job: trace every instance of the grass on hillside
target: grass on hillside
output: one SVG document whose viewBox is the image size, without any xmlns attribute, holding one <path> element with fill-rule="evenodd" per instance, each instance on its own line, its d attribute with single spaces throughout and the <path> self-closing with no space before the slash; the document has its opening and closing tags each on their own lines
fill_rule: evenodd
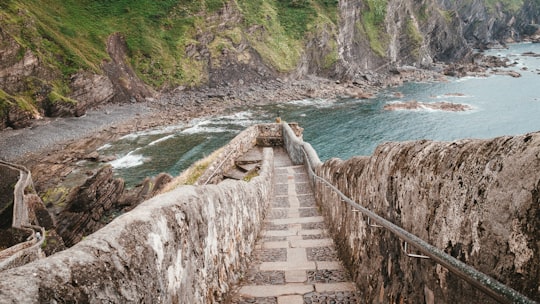
<svg viewBox="0 0 540 304">
<path fill-rule="evenodd" d="M 410 44 L 410 45 L 412 49 L 411 55 L 412 55 L 417 58 L 420 56 L 420 49 L 422 45 L 423 41 L 423 37 L 420 31 L 412 18 L 407 19 L 406 29 L 407 37 L 409 38 Z"/>
<path fill-rule="evenodd" d="M 367 7 L 362 13 L 362 28 L 359 29 L 364 32 L 369 40 L 370 46 L 374 53 L 381 57 L 385 57 L 388 46 L 388 41 L 389 39 L 385 31 L 384 21 L 386 17 L 387 0 L 367 0 L 365 4 Z"/>
<path fill-rule="evenodd" d="M 239 0 L 237 2 L 244 16 L 244 27 L 254 29 L 247 37 L 255 48 L 266 62 L 281 72 L 288 72 L 296 68 L 303 51 L 305 39 L 308 33 L 317 30 L 322 24 L 337 23 L 338 0 Z"/>
<path fill-rule="evenodd" d="M 206 83 L 207 60 L 197 51 L 206 47 L 210 52 L 213 64 L 219 64 L 219 57 L 224 49 L 232 49 L 247 38 L 265 61 L 282 73 L 295 69 L 303 52 L 306 35 L 321 28 L 321 24 L 337 24 L 338 0 L 226 0 L 114 0 L 2 0 L 0 4 L 0 18 L 4 30 L 15 39 L 21 47 L 19 56 L 21 60 L 27 50 L 31 50 L 52 74 L 52 82 L 45 85 L 54 88 L 48 97 L 55 102 L 76 102 L 66 97 L 70 93 L 67 89 L 70 77 L 83 69 L 102 74 L 102 62 L 110 60 L 107 50 L 107 39 L 111 34 L 119 33 L 125 38 L 128 50 L 128 60 L 142 80 L 156 89 L 171 88 L 179 85 L 196 86 Z M 229 24 L 226 31 L 216 31 L 219 20 L 212 24 L 206 17 L 218 11 L 226 3 L 237 5 L 243 16 L 243 24 Z M 15 103 L 30 109 L 37 109 L 32 100 L 35 93 L 29 83 L 29 90 L 7 98 L 1 98 L 0 107 L 5 108 Z M 203 47 L 196 36 L 202 32 L 210 32 L 214 41 Z M 330 57 L 325 61 L 329 64 L 335 60 Z M 248 31 L 255 26 L 262 30 Z"/>
<path fill-rule="evenodd" d="M 486 5 L 490 11 L 495 12 L 495 9 L 497 5 L 501 5 L 504 10 L 513 13 L 517 12 L 523 5 L 524 4 L 524 0 L 485 0 Z"/>
</svg>

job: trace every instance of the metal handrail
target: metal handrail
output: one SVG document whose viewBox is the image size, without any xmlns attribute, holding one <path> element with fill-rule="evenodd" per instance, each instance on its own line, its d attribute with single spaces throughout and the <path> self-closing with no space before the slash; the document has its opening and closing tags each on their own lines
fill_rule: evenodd
<svg viewBox="0 0 540 304">
<path fill-rule="evenodd" d="M 309 174 L 316 180 L 323 182 L 341 197 L 341 199 L 367 216 L 373 221 L 387 229 L 404 241 L 415 247 L 415 248 L 459 277 L 477 288 L 500 303 L 537 303 L 511 288 L 470 266 L 447 254 L 438 248 L 433 246 L 415 235 L 394 224 L 357 203 L 345 195 L 336 187 L 325 179 L 315 174 L 303 145 L 302 150 L 304 154 L 304 161 L 308 166 Z"/>
</svg>

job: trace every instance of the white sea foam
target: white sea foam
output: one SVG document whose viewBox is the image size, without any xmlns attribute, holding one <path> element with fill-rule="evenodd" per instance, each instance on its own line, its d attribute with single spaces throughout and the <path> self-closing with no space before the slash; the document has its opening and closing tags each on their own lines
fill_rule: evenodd
<svg viewBox="0 0 540 304">
<path fill-rule="evenodd" d="M 263 121 L 259 120 L 253 118 L 254 114 L 253 112 L 247 111 L 241 111 L 243 112 L 238 112 L 234 114 L 217 117 L 214 119 L 212 119 L 212 123 L 237 125 L 243 127 L 247 127 L 261 122 Z"/>
<path fill-rule="evenodd" d="M 304 99 L 300 100 L 296 100 L 288 103 L 291 104 L 301 106 L 307 106 L 319 108 L 327 108 L 331 107 L 335 105 L 335 101 L 334 100 L 322 99 Z"/>
<path fill-rule="evenodd" d="M 460 95 L 462 93 L 447 93 L 443 95 L 438 95 L 433 97 L 433 98 L 440 99 L 458 98 L 470 98 L 474 96 L 469 95 L 464 95 L 466 94 Z"/>
<path fill-rule="evenodd" d="M 110 162 L 109 163 L 113 168 L 117 169 L 121 169 L 134 167 L 142 165 L 144 162 L 149 160 L 149 158 L 139 154 L 134 154 L 135 150 L 126 155 Z"/>
<path fill-rule="evenodd" d="M 464 76 L 466 77 L 461 77 L 456 79 L 455 82 L 459 83 L 475 79 L 484 79 L 488 77 L 478 76 Z"/>
<path fill-rule="evenodd" d="M 149 143 L 148 146 L 152 146 L 160 142 L 165 141 L 171 138 L 175 137 L 175 134 L 172 134 L 168 135 L 164 137 L 160 138 Z"/>
<path fill-rule="evenodd" d="M 231 115 L 221 116 L 216 119 L 222 119 L 239 120 L 237 119 L 244 120 L 248 120 L 252 118 L 253 117 L 253 113 L 249 111 L 241 111 L 243 112 L 238 112 Z"/>
<path fill-rule="evenodd" d="M 106 144 L 105 144 L 102 146 L 98 148 L 97 147 L 97 151 L 105 150 L 111 148 L 112 146 L 113 145 L 108 143 Z"/>
<path fill-rule="evenodd" d="M 137 132 L 128 134 L 120 138 L 121 139 L 133 140 L 143 136 L 150 136 L 155 135 L 168 134 L 173 133 L 186 127 L 185 126 L 184 124 L 179 124 L 181 125 L 176 125 L 170 126 L 154 129 L 142 131 Z"/>
<path fill-rule="evenodd" d="M 203 125 L 196 125 L 194 126 L 186 129 L 181 132 L 181 133 L 185 134 L 189 134 L 208 133 L 220 133 L 227 132 L 228 130 L 224 128 L 218 127 L 206 127 Z"/>
</svg>

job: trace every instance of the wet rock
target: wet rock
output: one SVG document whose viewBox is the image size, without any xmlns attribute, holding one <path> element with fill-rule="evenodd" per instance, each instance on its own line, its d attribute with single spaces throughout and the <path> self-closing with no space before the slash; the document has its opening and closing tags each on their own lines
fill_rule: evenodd
<svg viewBox="0 0 540 304">
<path fill-rule="evenodd" d="M 153 178 L 147 177 L 142 183 L 135 187 L 126 191 L 118 200 L 115 204 L 115 207 L 123 212 L 130 211 L 142 202 L 158 194 L 165 186 L 168 183 L 173 179 L 171 175 L 166 173 L 161 173 Z"/>
<path fill-rule="evenodd" d="M 100 157 L 99 152 L 96 151 L 92 152 L 91 153 L 86 155 L 85 157 L 84 155 L 84 159 L 92 161 L 96 161 L 101 158 Z"/>
<path fill-rule="evenodd" d="M 458 112 L 464 111 L 471 110 L 470 106 L 463 104 L 459 104 L 443 101 L 430 103 L 420 102 L 414 100 L 406 102 L 397 102 L 389 103 L 384 106 L 384 110 L 388 110 L 392 111 L 399 110 L 420 110 L 425 109 L 445 111 Z"/>
</svg>

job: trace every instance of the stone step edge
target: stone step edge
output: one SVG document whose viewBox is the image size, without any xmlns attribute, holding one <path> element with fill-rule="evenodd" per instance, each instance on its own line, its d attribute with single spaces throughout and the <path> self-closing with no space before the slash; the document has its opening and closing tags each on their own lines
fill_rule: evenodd
<svg viewBox="0 0 540 304">
<path fill-rule="evenodd" d="M 297 283 L 293 283 L 278 285 L 249 285 L 241 287 L 238 294 L 243 297 L 277 297 L 291 295 L 304 295 L 313 292 L 347 292 L 345 291 L 356 292 L 357 290 L 355 286 L 352 282 L 342 282 L 338 283 L 313 283 L 309 284 Z"/>
</svg>

